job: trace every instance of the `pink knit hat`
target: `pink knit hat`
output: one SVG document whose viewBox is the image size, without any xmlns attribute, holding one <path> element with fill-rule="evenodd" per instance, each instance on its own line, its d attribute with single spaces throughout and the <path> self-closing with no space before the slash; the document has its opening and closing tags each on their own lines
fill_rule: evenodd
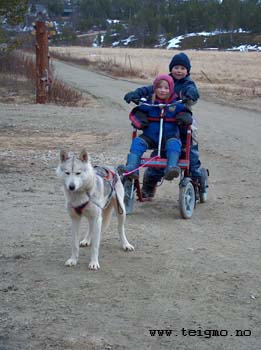
<svg viewBox="0 0 261 350">
<path fill-rule="evenodd" d="M 155 90 L 156 89 L 159 82 L 160 81 L 164 80 L 165 82 L 166 80 L 169 86 L 170 92 L 172 94 L 174 91 L 174 82 L 171 76 L 170 76 L 166 74 L 158 74 L 154 80 L 153 85 L 154 92 Z"/>
</svg>

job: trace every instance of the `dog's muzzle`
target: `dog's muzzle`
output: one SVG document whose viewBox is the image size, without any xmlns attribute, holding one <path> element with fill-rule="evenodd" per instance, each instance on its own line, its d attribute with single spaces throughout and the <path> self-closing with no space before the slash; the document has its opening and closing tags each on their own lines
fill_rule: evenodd
<svg viewBox="0 0 261 350">
<path fill-rule="evenodd" d="M 70 191 L 74 191 L 76 187 L 75 184 L 71 183 L 70 185 L 69 183 L 69 189 Z"/>
</svg>

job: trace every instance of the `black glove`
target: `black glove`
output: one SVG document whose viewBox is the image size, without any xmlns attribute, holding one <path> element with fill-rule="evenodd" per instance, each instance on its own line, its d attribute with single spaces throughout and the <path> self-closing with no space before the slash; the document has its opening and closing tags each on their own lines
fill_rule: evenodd
<svg viewBox="0 0 261 350">
<path fill-rule="evenodd" d="M 185 104 L 189 102 L 190 101 L 192 100 L 188 97 L 186 96 L 185 95 L 182 99 L 182 103 Z"/>
<path fill-rule="evenodd" d="M 177 114 L 175 119 L 178 125 L 184 125 L 186 126 L 191 125 L 193 121 L 193 117 L 192 117 L 191 113 L 187 112 L 181 112 Z"/>
<path fill-rule="evenodd" d="M 182 103 L 186 105 L 186 106 L 190 108 L 190 107 L 196 103 L 198 98 L 194 96 L 195 97 L 191 96 L 188 92 L 186 95 L 182 96 Z"/>
<path fill-rule="evenodd" d="M 135 91 L 127 93 L 124 97 L 124 99 L 127 103 L 134 102 L 134 103 L 138 104 L 138 102 L 140 98 L 139 94 L 136 92 Z"/>
</svg>

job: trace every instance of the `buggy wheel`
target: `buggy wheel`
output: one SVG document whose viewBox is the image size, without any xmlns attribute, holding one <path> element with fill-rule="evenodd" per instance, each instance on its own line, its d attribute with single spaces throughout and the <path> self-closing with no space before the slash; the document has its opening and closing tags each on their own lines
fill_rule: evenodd
<svg viewBox="0 0 261 350">
<path fill-rule="evenodd" d="M 193 184 L 189 181 L 185 184 L 180 186 L 179 195 L 179 207 L 182 218 L 187 219 L 191 218 L 192 217 L 195 205 L 195 192 Z"/>
<path fill-rule="evenodd" d="M 135 179 L 125 178 L 123 179 L 124 193 L 124 201 L 126 212 L 127 215 L 132 213 L 134 209 L 135 194 L 136 190 L 135 185 Z"/>
<path fill-rule="evenodd" d="M 205 203 L 207 201 L 208 191 L 208 178 L 209 174 L 207 169 L 206 168 L 202 168 L 201 171 L 201 175 L 199 191 L 200 201 L 201 203 Z"/>
</svg>

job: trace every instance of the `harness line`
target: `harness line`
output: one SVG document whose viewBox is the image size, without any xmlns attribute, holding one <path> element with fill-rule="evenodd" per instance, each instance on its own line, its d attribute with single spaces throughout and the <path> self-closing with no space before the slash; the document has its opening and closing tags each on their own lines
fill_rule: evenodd
<svg viewBox="0 0 261 350">
<path fill-rule="evenodd" d="M 148 164 L 149 163 L 151 162 L 149 161 L 155 160 L 161 157 L 158 155 L 155 156 L 150 158 L 148 158 L 150 159 L 138 167 L 133 170 L 129 171 L 130 172 L 125 172 L 121 175 L 126 176 L 127 176 L 137 171 L 141 168 Z"/>
</svg>

